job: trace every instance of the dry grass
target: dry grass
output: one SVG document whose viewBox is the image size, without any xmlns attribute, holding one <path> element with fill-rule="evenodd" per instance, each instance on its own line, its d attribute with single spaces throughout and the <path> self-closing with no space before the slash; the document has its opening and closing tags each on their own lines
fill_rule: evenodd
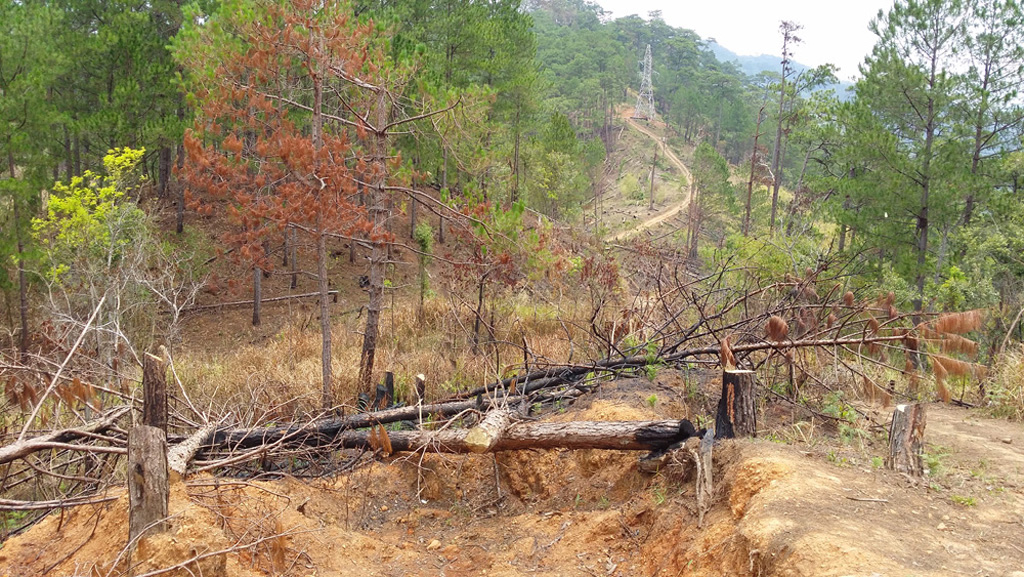
<svg viewBox="0 0 1024 577">
<path fill-rule="evenodd" d="M 1024 344 L 1017 350 L 1009 350 L 1001 357 L 992 370 L 992 381 L 989 391 L 990 406 L 995 415 L 1020 421 L 1024 421 Z"/>
<path fill-rule="evenodd" d="M 473 344 L 473 311 L 441 298 L 428 299 L 421 319 L 415 304 L 399 302 L 382 314 L 376 362 L 377 381 L 385 370 L 395 372 L 396 396 L 401 400 L 412 388 L 414 375 L 422 373 L 427 377 L 427 400 L 437 399 L 502 378 L 522 368 L 524 361 L 524 342 L 530 366 L 546 363 L 562 363 L 571 357 L 577 361 L 599 354 L 585 327 L 586 321 L 568 298 L 566 309 L 556 304 L 536 304 L 521 296 L 501 299 L 485 314 L 487 327 L 482 328 L 476 348 Z M 298 315 L 269 338 L 256 344 L 243 344 L 228 352 L 187 351 L 175 358 L 176 372 L 195 404 L 214 414 L 232 413 L 239 422 L 252 423 L 306 418 L 315 414 L 319 406 L 321 383 L 321 340 L 316 325 Z M 354 406 L 357 393 L 357 376 L 362 343 L 363 318 L 350 315 L 335 322 L 332 338 L 334 393 L 338 403 Z"/>
</svg>

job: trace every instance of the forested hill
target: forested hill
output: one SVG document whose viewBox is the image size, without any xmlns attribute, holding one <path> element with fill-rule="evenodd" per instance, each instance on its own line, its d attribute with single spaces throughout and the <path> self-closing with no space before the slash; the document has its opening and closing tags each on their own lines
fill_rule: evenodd
<svg viewBox="0 0 1024 577">
<path fill-rule="evenodd" d="M 1024 30 L 1020 5 L 1000 0 L 902 0 L 871 24 L 878 40 L 847 103 L 818 88 L 836 83 L 831 66 L 799 71 L 793 63 L 749 77 L 732 62 L 722 62 L 695 32 L 668 26 L 657 14 L 609 19 L 598 4 L 584 0 L 412 0 L 335 2 L 254 0 L 120 2 L 116 1 L 0 2 L 0 245 L 10 257 L 0 269 L 0 283 L 9 293 L 8 319 L 24 350 L 31 332 L 32 290 L 56 282 L 79 287 L 111 278 L 110 266 L 129 261 L 117 251 L 172 231 L 187 238 L 186 215 L 207 216 L 217 207 L 235 228 L 217 240 L 249 270 L 265 269 L 270 255 L 288 245 L 281 230 L 311 235 L 306 241 L 326 261 L 326 238 L 356 236 L 373 246 L 370 309 L 379 312 L 388 251 L 384 245 L 399 218 L 409 218 L 406 235 L 417 230 L 417 206 L 429 204 L 436 228 L 420 235 L 444 243 L 447 220 L 473 214 L 478 231 L 504 227 L 509 234 L 476 236 L 463 260 L 483 270 L 496 253 L 537 265 L 529 246 L 490 246 L 499 238 L 519 238 L 527 209 L 559 222 L 580 223 L 585 202 L 602 194 L 626 196 L 618 180 L 625 173 L 611 138 L 625 127 L 619 118 L 635 101 L 638 61 L 649 44 L 653 52 L 655 121 L 665 141 L 691 164 L 690 256 L 695 264 L 736 256 L 779 277 L 837 261 L 853 283 L 882 285 L 915 313 L 964 307 L 1001 306 L 999 330 L 1012 328 L 1024 284 L 1024 223 L 1020 203 Z M 134 236 L 116 242 L 98 228 L 116 206 Z M 93 285 L 89 304 L 63 316 L 84 323 L 102 291 Z M 781 24 L 780 47 L 796 41 L 799 22 Z M 488 269 L 484 278 L 519 282 L 537 271 L 500 275 Z M 659 168 L 630 174 L 633 190 Z M 326 296 L 327 272 L 312 273 Z M 106 264 L 77 261 L 107 253 Z M 168 256 L 158 251 L 134 262 Z M 82 238 L 99 245 L 82 251 Z"/>
</svg>

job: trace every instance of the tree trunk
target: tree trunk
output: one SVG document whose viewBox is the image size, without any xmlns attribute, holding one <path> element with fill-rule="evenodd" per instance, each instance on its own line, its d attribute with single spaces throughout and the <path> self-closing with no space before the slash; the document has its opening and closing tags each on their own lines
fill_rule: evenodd
<svg viewBox="0 0 1024 577">
<path fill-rule="evenodd" d="M 144 397 L 142 423 L 148 426 L 157 428 L 167 433 L 168 415 L 166 380 L 166 360 L 146 352 L 143 356 L 143 376 L 142 381 Z"/>
<path fill-rule="evenodd" d="M 30 336 L 28 326 L 28 298 L 27 279 L 24 267 L 24 246 L 22 236 L 21 220 L 19 206 L 21 201 L 16 193 L 12 199 L 13 217 L 13 225 L 16 242 L 17 264 L 19 295 L 19 316 L 20 324 L 19 357 L 23 363 L 26 359 Z M 12 151 L 8 149 L 8 168 L 12 182 L 15 178 L 16 166 Z"/>
<path fill-rule="evenodd" d="M 477 426 L 469 430 L 465 437 L 465 441 L 471 452 L 478 453 L 484 453 L 492 450 L 510 425 L 511 421 L 511 413 L 505 409 L 500 409 L 489 412 L 486 416 Z"/>
<path fill-rule="evenodd" d="M 290 252 L 289 259 L 289 264 L 291 273 L 290 288 L 294 290 L 297 289 L 298 279 L 297 247 L 298 237 L 298 231 L 294 228 L 290 228 L 290 241 L 288 247 Z M 288 230 L 285 235 L 289 234 Z"/>
<path fill-rule="evenodd" d="M 216 429 L 216 423 L 211 423 L 201 428 L 181 442 L 168 450 L 168 469 L 173 473 L 172 478 L 176 475 L 178 479 L 184 477 L 188 464 L 192 459 L 204 443 Z"/>
<path fill-rule="evenodd" d="M 73 147 L 74 175 L 78 176 L 82 175 L 81 154 L 82 143 L 80 135 L 76 132 L 73 138 Z"/>
<path fill-rule="evenodd" d="M 326 235 L 320 232 L 317 239 L 317 256 L 319 300 L 320 310 L 320 323 L 322 342 L 321 360 L 322 364 L 322 394 L 321 407 L 325 410 L 333 409 L 334 403 L 332 365 L 332 337 L 330 320 L 329 285 L 327 273 L 327 260 Z"/>
<path fill-rule="evenodd" d="M 657 155 L 657 145 L 656 145 L 653 156 L 650 180 L 649 205 L 649 210 L 654 210 L 654 196 L 655 178 L 655 174 Z"/>
<path fill-rule="evenodd" d="M 158 198 L 162 199 L 166 198 L 167 190 L 170 178 L 172 159 L 172 151 L 170 147 L 165 146 L 160 148 L 159 153 L 158 180 Z"/>
<path fill-rule="evenodd" d="M 926 424 L 925 405 L 915 403 L 908 405 L 898 405 L 893 414 L 889 438 L 889 454 L 886 461 L 887 468 L 918 477 L 922 476 L 924 471 L 922 455 L 924 447 L 924 432 Z"/>
<path fill-rule="evenodd" d="M 529 449 L 574 449 L 637 450 L 647 451 L 661 449 L 685 440 L 694 426 L 687 420 L 664 420 L 658 421 L 615 422 L 596 422 L 576 421 L 559 423 L 541 422 L 525 422 L 508 426 L 490 446 L 489 452 Z M 467 442 L 467 437 L 474 429 L 447 429 L 438 431 L 387 431 L 393 452 L 419 451 L 457 453 L 478 453 L 481 445 Z M 294 440 L 288 446 L 325 446 L 362 449 L 372 448 L 374 432 L 365 430 L 348 430 L 336 431 L 332 434 L 320 434 L 314 428 L 292 433 Z M 233 450 L 264 444 L 263 434 L 254 430 L 249 436 L 240 438 L 235 434 L 224 437 L 219 435 L 213 446 Z M 497 431 L 500 420 L 493 426 L 488 426 L 491 431 Z"/>
<path fill-rule="evenodd" d="M 744 237 L 749 236 L 752 204 L 752 192 L 755 175 L 756 164 L 758 153 L 758 141 L 761 134 L 760 128 L 763 118 L 763 114 L 767 99 L 767 91 L 765 97 L 765 101 L 759 111 L 755 131 L 751 156 L 751 164 L 747 195 L 745 205 L 745 213 L 742 230 Z"/>
<path fill-rule="evenodd" d="M 177 193 L 176 210 L 176 234 L 183 234 L 183 228 L 185 208 L 185 184 L 176 178 L 175 189 Z M 177 153 L 176 162 L 177 174 L 180 174 L 184 166 L 185 158 L 185 151 L 183 143 L 177 146 Z M 183 118 L 184 114 L 183 110 L 179 109 L 179 119 Z"/>
<path fill-rule="evenodd" d="M 259 266 L 255 265 L 253 267 L 253 303 L 252 326 L 260 326 L 261 322 L 262 286 L 261 287 L 262 276 L 262 271 Z"/>
<path fill-rule="evenodd" d="M 410 214 L 409 237 L 411 239 L 415 239 L 415 233 L 417 214 L 417 206 L 418 202 L 415 196 L 410 195 Z"/>
<path fill-rule="evenodd" d="M 360 361 L 359 392 L 370 393 L 379 329 L 379 319 L 383 304 L 383 292 L 389 242 L 385 239 L 388 217 L 386 201 L 387 165 L 387 138 L 386 127 L 389 114 L 387 93 L 381 88 L 377 93 L 375 146 L 373 162 L 375 181 L 368 191 L 369 212 L 372 222 L 371 238 L 372 242 L 369 279 L 367 315 Z"/>
<path fill-rule="evenodd" d="M 73 175 L 73 164 L 72 146 L 70 132 L 66 124 L 63 125 L 65 165 L 65 178 L 69 183 Z"/>
<path fill-rule="evenodd" d="M 133 541 L 144 533 L 151 535 L 165 531 L 168 527 L 165 521 L 168 515 L 169 488 L 166 437 L 164 431 L 154 427 L 140 425 L 130 429 L 128 443 L 129 519 L 129 542 Z"/>
<path fill-rule="evenodd" d="M 446 195 L 450 197 L 450 191 L 448 191 L 448 152 L 447 145 L 443 143 L 443 148 L 442 155 L 443 159 L 442 174 L 442 195 Z M 444 243 L 444 232 L 445 220 L 444 211 L 443 209 L 438 212 L 439 216 L 438 238 L 438 242 L 442 244 Z M 446 199 L 442 198 L 442 202 Z"/>
<path fill-rule="evenodd" d="M 754 371 L 739 370 L 723 371 L 723 381 L 722 394 L 716 414 L 716 439 L 742 437 L 756 437 L 756 398 L 755 375 Z"/>
</svg>

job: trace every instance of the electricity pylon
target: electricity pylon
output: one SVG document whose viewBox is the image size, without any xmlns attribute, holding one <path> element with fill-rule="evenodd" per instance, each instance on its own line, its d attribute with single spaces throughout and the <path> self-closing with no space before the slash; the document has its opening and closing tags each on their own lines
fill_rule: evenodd
<svg viewBox="0 0 1024 577">
<path fill-rule="evenodd" d="M 639 75 L 641 80 L 640 89 L 635 110 L 633 119 L 652 120 L 654 116 L 653 92 L 652 79 L 652 63 L 651 48 L 648 43 L 644 58 L 640 63 L 640 68 Z"/>
</svg>

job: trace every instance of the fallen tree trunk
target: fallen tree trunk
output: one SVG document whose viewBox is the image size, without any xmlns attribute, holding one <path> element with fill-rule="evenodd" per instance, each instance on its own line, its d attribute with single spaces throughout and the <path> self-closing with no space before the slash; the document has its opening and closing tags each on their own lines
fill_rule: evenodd
<svg viewBox="0 0 1024 577">
<path fill-rule="evenodd" d="M 468 431 L 464 438 L 465 442 L 472 452 L 479 453 L 484 453 L 492 450 L 499 441 L 511 423 L 511 413 L 506 409 L 499 409 L 490 412 L 479 424 Z"/>
<path fill-rule="evenodd" d="M 202 445 L 216 429 L 216 424 L 211 423 L 203 427 L 178 444 L 169 449 L 167 458 L 169 470 L 175 474 L 180 478 L 184 476 L 188 464 L 198 451 Z M 172 481 L 177 479 L 171 474 Z"/>
<path fill-rule="evenodd" d="M 91 438 L 96 434 L 105 432 L 113 426 L 117 419 L 129 411 L 130 407 L 122 407 L 113 411 L 103 418 L 92 421 L 81 427 L 65 429 L 51 432 L 40 436 L 22 440 L 0 448 L 0 466 L 38 451 L 58 447 L 76 439 Z"/>
<path fill-rule="evenodd" d="M 203 444 L 232 449 L 247 449 L 278 442 L 287 438 L 289 445 L 315 446 L 329 444 L 341 431 L 368 427 L 402 421 L 412 421 L 429 416 L 448 418 L 470 410 L 485 409 L 490 406 L 490 399 L 482 399 L 480 403 L 475 400 L 423 405 L 415 405 L 358 414 L 350 416 L 325 419 L 306 425 L 292 425 L 250 429 L 230 429 L 218 431 Z M 509 403 L 521 400 L 522 395 L 508 398 Z"/>
<path fill-rule="evenodd" d="M 489 452 L 529 449 L 574 449 L 635 450 L 648 451 L 662 449 L 689 438 L 694 428 L 688 420 L 663 420 L 659 421 L 611 422 L 579 421 L 559 423 L 533 422 L 510 425 L 489 447 Z M 387 431 L 391 452 L 403 452 L 420 451 L 454 453 L 480 453 L 480 445 L 466 440 L 473 429 L 450 429 L 438 431 Z M 340 448 L 374 450 L 379 448 L 379 431 L 343 430 L 332 436 L 313 434 L 295 437 L 287 441 L 288 445 L 314 447 L 327 445 Z"/>
</svg>

